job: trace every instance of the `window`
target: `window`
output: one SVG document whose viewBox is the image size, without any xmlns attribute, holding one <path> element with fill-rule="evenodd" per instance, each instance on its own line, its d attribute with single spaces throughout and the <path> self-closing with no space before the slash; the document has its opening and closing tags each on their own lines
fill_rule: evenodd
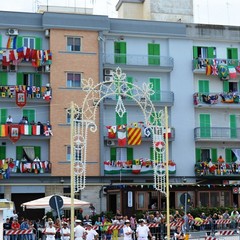
<svg viewBox="0 0 240 240">
<path fill-rule="evenodd" d="M 34 49 L 35 47 L 35 38 L 31 38 L 31 37 L 28 38 L 24 37 L 23 40 L 23 46 L 24 46 L 28 48 Z"/>
<path fill-rule="evenodd" d="M 193 46 L 193 58 L 195 59 L 199 58 L 199 57 L 203 59 L 208 59 L 206 58 L 212 59 L 216 58 L 216 48 L 214 47 L 209 47 L 203 46 L 205 47 L 197 46 Z"/>
<path fill-rule="evenodd" d="M 8 82 L 8 73 L 6 72 L 0 72 L 0 86 L 6 86 Z"/>
<path fill-rule="evenodd" d="M 199 80 L 198 83 L 198 92 L 202 94 L 209 94 L 209 81 L 207 80 Z"/>
<path fill-rule="evenodd" d="M 140 192 L 136 192 L 136 209 L 139 210 L 146 210 L 151 209 L 152 204 L 156 203 L 157 209 L 158 207 L 158 192 L 154 192 L 154 191 L 147 192 L 139 191 Z"/>
<path fill-rule="evenodd" d="M 23 109 L 23 116 L 27 118 L 28 122 L 28 123 L 35 122 L 35 110 L 31 109 Z"/>
<path fill-rule="evenodd" d="M 67 161 L 71 161 L 71 146 L 67 146 L 66 149 L 66 159 Z"/>
<path fill-rule="evenodd" d="M 81 161 L 82 159 L 82 155 L 81 157 L 82 152 L 81 148 L 77 146 L 75 146 L 74 149 L 75 155 L 75 159 L 73 160 L 77 161 Z M 67 146 L 66 149 L 66 159 L 67 161 L 71 161 L 71 146 Z"/>
<path fill-rule="evenodd" d="M 16 160 L 20 160 L 25 159 L 29 161 L 33 161 L 37 156 L 41 161 L 41 147 L 39 146 L 25 146 L 27 147 L 23 146 L 16 146 Z"/>
<path fill-rule="evenodd" d="M 203 138 L 210 138 L 211 136 L 211 121 L 210 114 L 201 114 L 199 115 L 200 127 L 200 137 Z"/>
<path fill-rule="evenodd" d="M 67 87 L 81 87 L 81 74 L 79 73 L 67 73 Z"/>
<path fill-rule="evenodd" d="M 228 64 L 232 66 L 238 66 L 238 49 L 236 48 L 227 48 L 227 54 Z"/>
<path fill-rule="evenodd" d="M 230 120 L 229 118 L 230 126 L 230 137 L 233 138 L 237 138 L 237 119 L 236 115 L 231 115 L 229 116 Z"/>
<path fill-rule="evenodd" d="M 74 109 L 76 110 L 76 114 L 74 115 L 74 119 L 77 120 L 81 120 L 82 118 L 82 112 L 81 108 L 77 108 L 79 109 Z M 67 124 L 70 124 L 71 122 L 71 118 L 70 109 L 69 109 L 65 112 L 67 113 L 66 120 Z"/>
<path fill-rule="evenodd" d="M 133 160 L 133 148 L 110 148 L 110 160 L 113 161 L 122 161 Z"/>
<path fill-rule="evenodd" d="M 224 191 L 217 192 L 211 191 L 212 192 L 208 191 L 210 192 L 199 192 L 199 207 L 225 207 L 229 206 L 230 198 L 230 192 Z"/>
<path fill-rule="evenodd" d="M 149 44 L 148 45 L 148 64 L 151 65 L 160 65 L 160 44 L 157 44 L 151 43 Z"/>
<path fill-rule="evenodd" d="M 211 159 L 213 163 L 217 163 L 217 149 L 214 148 L 210 149 L 212 148 L 207 149 L 209 148 L 201 148 L 203 149 L 196 148 L 196 162 L 207 162 Z"/>
<path fill-rule="evenodd" d="M 0 109 L 0 122 L 1 124 L 5 124 L 6 123 L 7 115 L 7 109 Z"/>
<path fill-rule="evenodd" d="M 67 37 L 67 51 L 81 51 L 81 38 L 79 37 Z"/>
<path fill-rule="evenodd" d="M 24 46 L 31 49 L 41 50 L 42 48 L 42 38 L 34 37 L 24 37 L 18 36 L 17 39 L 17 48 L 23 47 Z"/>
<path fill-rule="evenodd" d="M 227 81 L 223 81 L 223 90 L 225 93 L 232 92 L 238 92 L 240 91 L 240 87 L 239 82 L 233 82 Z"/>
<path fill-rule="evenodd" d="M 160 101 L 161 99 L 161 83 L 159 78 L 150 78 L 149 81 L 152 87 L 152 90 L 155 92 L 153 93 L 155 94 L 151 95 L 150 96 L 151 101 Z"/>
<path fill-rule="evenodd" d="M 239 149 L 234 149 L 226 148 L 225 151 L 226 162 L 231 163 L 235 162 L 238 158 L 240 155 Z"/>
<path fill-rule="evenodd" d="M 6 158 L 6 146 L 0 146 L 0 160 L 2 160 Z"/>
<path fill-rule="evenodd" d="M 126 42 L 120 41 L 118 42 L 114 42 L 114 47 L 115 59 L 115 63 L 126 64 Z"/>
</svg>

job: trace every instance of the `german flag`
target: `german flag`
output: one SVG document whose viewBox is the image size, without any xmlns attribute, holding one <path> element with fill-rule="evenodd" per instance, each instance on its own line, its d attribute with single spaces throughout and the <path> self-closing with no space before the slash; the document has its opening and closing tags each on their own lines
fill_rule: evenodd
<svg viewBox="0 0 240 240">
<path fill-rule="evenodd" d="M 9 130 L 8 129 L 8 125 L 7 124 L 4 124 L 0 125 L 0 135 L 1 137 L 5 137 L 8 136 Z"/>
<path fill-rule="evenodd" d="M 140 145 L 141 143 L 141 138 L 142 140 L 141 133 L 141 128 L 128 128 L 128 145 Z"/>
</svg>

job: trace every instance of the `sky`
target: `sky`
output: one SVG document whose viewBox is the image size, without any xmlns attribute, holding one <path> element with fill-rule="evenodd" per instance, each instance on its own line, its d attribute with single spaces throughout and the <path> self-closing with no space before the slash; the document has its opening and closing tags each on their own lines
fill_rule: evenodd
<svg viewBox="0 0 240 240">
<path fill-rule="evenodd" d="M 239 12 L 240 0 L 193 0 L 194 21 L 195 23 L 216 24 L 229 25 L 240 26 L 240 16 Z M 115 11 L 115 7 L 118 1 L 119 0 L 7 0 L 5 1 L 1 1 L 0 10 L 7 11 L 37 12 L 39 5 L 47 5 L 51 6 L 53 5 L 75 7 L 93 6 L 94 2 L 94 14 L 107 15 L 110 17 L 117 17 L 117 12 Z M 183 1 L 179 0 L 177 1 Z"/>
</svg>

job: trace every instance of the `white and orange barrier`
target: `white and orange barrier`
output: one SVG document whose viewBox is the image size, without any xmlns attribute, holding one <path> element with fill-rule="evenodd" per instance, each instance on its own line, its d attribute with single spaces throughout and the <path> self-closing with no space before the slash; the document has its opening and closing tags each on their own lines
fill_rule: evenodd
<svg viewBox="0 0 240 240">
<path fill-rule="evenodd" d="M 26 230 L 5 230 L 5 235 L 17 235 L 32 234 L 33 233 L 32 229 L 28 229 Z"/>
</svg>

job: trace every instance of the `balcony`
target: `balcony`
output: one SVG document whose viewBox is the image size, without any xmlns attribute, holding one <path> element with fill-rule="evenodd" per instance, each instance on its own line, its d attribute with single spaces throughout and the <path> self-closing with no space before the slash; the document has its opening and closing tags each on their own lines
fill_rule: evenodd
<svg viewBox="0 0 240 240">
<path fill-rule="evenodd" d="M 213 178 L 220 177 L 224 178 L 228 177 L 229 178 L 230 177 L 235 178 L 233 177 L 239 178 L 240 174 L 240 171 L 238 171 L 239 165 L 239 164 L 233 162 L 229 163 L 210 163 L 206 161 L 204 162 L 200 162 L 196 163 L 194 167 L 195 173 L 196 176 L 209 177 L 215 177 Z"/>
<path fill-rule="evenodd" d="M 231 66 L 232 66 L 236 67 L 240 65 L 240 60 L 236 59 L 228 59 L 210 58 L 198 59 L 200 58 L 196 59 L 193 59 L 193 69 L 194 73 L 206 74 L 206 68 L 207 64 L 213 65 L 217 65 L 216 66 L 220 64 Z"/>
<path fill-rule="evenodd" d="M 198 127 L 194 129 L 194 137 L 195 141 L 210 141 L 229 142 L 240 142 L 240 128 L 236 128 L 218 127 Z"/>
<path fill-rule="evenodd" d="M 0 160 L 0 179 L 8 179 L 12 176 L 16 176 L 24 174 L 50 174 L 51 172 L 51 163 L 48 161 L 40 161 L 39 159 L 35 161 L 35 160 L 31 162 L 25 161 L 14 160 L 11 158 L 5 158 L 7 159 Z"/>
<path fill-rule="evenodd" d="M 104 133 L 104 140 L 106 145 L 109 146 L 117 146 L 118 144 L 117 133 L 112 132 L 111 129 L 108 133 L 106 129 Z M 141 142 L 147 142 L 151 143 L 152 142 L 152 138 L 151 135 L 148 137 L 146 136 L 144 132 L 144 128 L 142 126 L 141 133 Z M 168 133 L 168 141 L 174 141 L 175 139 L 175 128 L 169 128 Z M 164 139 L 166 139 L 166 133 L 163 134 Z M 131 146 L 133 147 L 135 145 L 128 145 L 126 146 Z"/>
<path fill-rule="evenodd" d="M 165 72 L 171 72 L 173 69 L 174 63 L 173 58 L 165 56 L 153 56 L 147 55 L 125 54 L 116 54 L 112 53 L 114 54 L 104 54 L 103 57 L 104 68 L 110 68 L 114 69 L 118 66 L 122 68 L 124 70 L 132 70 L 143 71 L 160 72 L 158 71 Z"/>
<path fill-rule="evenodd" d="M 174 102 L 174 93 L 169 91 L 162 91 L 158 92 L 154 92 L 156 93 L 150 97 L 151 100 L 154 106 L 173 106 Z M 123 94 L 122 93 L 122 98 L 124 105 L 129 106 L 135 106 L 138 104 L 129 96 L 129 97 Z M 104 105 L 115 106 L 117 102 L 117 96 L 109 96 L 111 97 L 106 97 L 104 100 Z M 134 88 L 132 91 L 132 95 L 138 98 L 136 99 L 141 102 L 141 101 L 145 101 L 145 98 L 135 93 Z M 106 95 L 108 94 L 106 89 Z"/>
</svg>

